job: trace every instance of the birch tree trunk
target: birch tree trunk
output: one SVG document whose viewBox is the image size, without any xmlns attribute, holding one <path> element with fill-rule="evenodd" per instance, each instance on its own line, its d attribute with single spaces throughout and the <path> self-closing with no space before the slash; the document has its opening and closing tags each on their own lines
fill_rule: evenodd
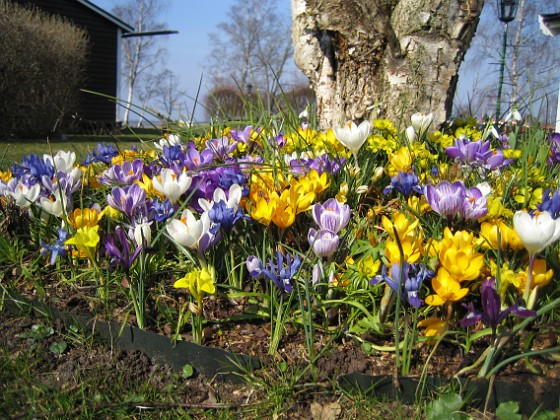
<svg viewBox="0 0 560 420">
<path fill-rule="evenodd" d="M 380 105 L 381 114 L 399 125 L 410 124 L 409 116 L 416 112 L 433 112 L 436 124 L 444 122 L 449 115 L 456 86 L 459 66 L 475 32 L 484 0 L 292 0 L 293 38 L 296 65 L 309 77 L 316 94 L 319 126 L 325 128 L 350 120 L 373 119 L 376 105 Z"/>
</svg>

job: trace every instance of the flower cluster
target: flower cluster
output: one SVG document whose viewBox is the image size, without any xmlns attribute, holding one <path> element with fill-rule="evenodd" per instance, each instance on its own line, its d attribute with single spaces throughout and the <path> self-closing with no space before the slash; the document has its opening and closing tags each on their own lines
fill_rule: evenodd
<svg viewBox="0 0 560 420">
<path fill-rule="evenodd" d="M 303 125 L 283 132 L 274 126 L 217 130 L 198 137 L 183 133 L 168 134 L 149 147 L 120 151 L 113 146 L 99 145 L 79 164 L 74 152 L 27 156 L 0 174 L 0 201 L 12 203 L 32 219 L 27 246 L 46 264 L 72 267 L 73 272 L 95 270 L 96 276 L 76 275 L 78 281 L 91 277 L 110 280 L 104 287 L 128 288 L 137 300 L 146 293 L 177 293 L 171 286 L 186 291 L 168 301 L 189 303 L 200 335 L 207 295 L 235 293 L 254 299 L 257 307 L 278 314 L 304 314 L 308 332 L 316 325 L 332 326 L 327 313 L 352 314 L 339 325 L 350 333 L 372 327 L 374 318 L 384 322 L 387 314 L 400 315 L 391 310 L 391 301 L 404 302 L 403 310 L 416 314 L 427 335 L 441 335 L 446 327 L 469 327 L 481 321 L 496 330 L 511 314 L 524 316 L 555 294 L 558 262 L 557 243 L 560 238 L 560 136 L 556 133 L 549 136 L 548 143 L 528 138 L 523 150 L 515 150 L 514 135 L 488 139 L 491 130 L 470 126 L 454 127 L 454 131 L 429 133 L 433 114 L 418 112 L 401 132 L 388 120 L 351 122 L 322 131 L 312 129 L 306 116 L 301 118 Z M 142 288 L 140 278 L 162 283 L 160 287 Z M 300 302 L 300 311 L 291 307 L 294 294 Z M 140 315 L 148 304 L 134 306 Z M 530 149 L 535 148 L 549 147 L 543 154 Z"/>
</svg>

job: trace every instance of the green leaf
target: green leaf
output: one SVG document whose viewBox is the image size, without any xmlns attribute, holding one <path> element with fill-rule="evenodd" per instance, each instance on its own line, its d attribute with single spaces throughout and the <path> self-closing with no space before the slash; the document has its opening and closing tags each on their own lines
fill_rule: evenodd
<svg viewBox="0 0 560 420">
<path fill-rule="evenodd" d="M 552 411 L 544 411 L 537 414 L 532 417 L 533 420 L 555 420 L 557 419 L 557 415 Z"/>
<path fill-rule="evenodd" d="M 519 403 L 515 401 L 511 401 L 505 402 L 499 404 L 499 405 L 496 409 L 496 415 L 498 419 L 505 420 L 519 420 L 523 417 L 518 413 L 519 407 Z"/>
<path fill-rule="evenodd" d="M 52 327 L 47 327 L 43 325 L 39 324 L 33 324 L 30 331 L 19 334 L 18 337 L 23 338 L 29 338 L 37 340 L 42 340 L 54 334 L 54 331 Z"/>
<path fill-rule="evenodd" d="M 67 343 L 64 341 L 58 341 L 53 343 L 52 343 L 49 348 L 49 350 L 53 353 L 60 355 L 67 349 Z"/>
<path fill-rule="evenodd" d="M 194 369 L 191 365 L 187 364 L 183 366 L 183 377 L 186 379 L 192 377 L 194 374 Z"/>
<path fill-rule="evenodd" d="M 427 418 L 430 420 L 459 419 L 466 418 L 466 414 L 458 413 L 464 403 L 460 395 L 455 393 L 451 393 L 443 395 L 437 399 L 428 404 L 427 409 Z"/>
</svg>

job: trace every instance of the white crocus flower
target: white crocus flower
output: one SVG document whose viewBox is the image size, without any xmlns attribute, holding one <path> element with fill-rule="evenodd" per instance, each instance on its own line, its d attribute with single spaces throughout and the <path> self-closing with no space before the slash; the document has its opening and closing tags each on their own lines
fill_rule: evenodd
<svg viewBox="0 0 560 420">
<path fill-rule="evenodd" d="M 181 196 L 190 186 L 193 179 L 184 172 L 178 175 L 172 169 L 164 168 L 161 171 L 159 176 L 153 178 L 152 180 L 153 188 L 164 195 L 173 203 L 177 202 Z"/>
<path fill-rule="evenodd" d="M 135 225 L 133 231 L 133 236 L 134 240 L 138 247 L 146 245 L 149 246 L 152 238 L 151 227 L 152 222 L 144 220 Z"/>
<path fill-rule="evenodd" d="M 484 196 L 489 196 L 492 191 L 492 188 L 488 182 L 484 181 L 476 185 L 476 186 L 482 194 Z"/>
<path fill-rule="evenodd" d="M 179 136 L 175 134 L 170 134 L 166 137 L 162 138 L 158 141 L 154 142 L 154 146 L 159 150 L 163 150 L 164 146 L 168 146 L 168 147 L 172 146 L 179 145 L 181 144 L 181 140 Z"/>
<path fill-rule="evenodd" d="M 193 250 L 198 250 L 201 237 L 211 228 L 211 222 L 207 212 L 204 212 L 198 221 L 191 210 L 187 209 L 182 212 L 180 219 L 174 219 L 169 222 L 166 228 L 168 233 L 173 240 L 179 244 Z"/>
<path fill-rule="evenodd" d="M 513 218 L 514 228 L 530 255 L 534 255 L 543 250 L 551 244 L 560 239 L 560 219 L 553 219 L 549 212 L 545 211 L 541 212 L 536 211 L 534 216 L 524 211 L 517 211 Z"/>
<path fill-rule="evenodd" d="M 341 143 L 351 151 L 354 156 L 356 168 L 359 168 L 357 157 L 359 151 L 367 139 L 370 131 L 370 123 L 368 120 L 364 120 L 358 127 L 352 120 L 341 127 L 335 126 L 333 129 L 336 137 L 340 143 Z"/>
<path fill-rule="evenodd" d="M 227 198 L 226 194 L 223 189 L 218 187 L 214 190 L 212 202 L 203 198 L 199 198 L 198 203 L 201 208 L 206 212 L 210 211 L 215 203 L 219 203 L 220 201 L 224 201 L 227 207 L 231 209 L 234 213 L 238 210 L 240 201 L 242 197 L 243 189 L 244 188 L 237 184 L 232 184 L 228 190 L 229 198 Z"/>
<path fill-rule="evenodd" d="M 560 239 L 560 219 L 553 219 L 550 213 L 546 211 L 540 212 L 537 210 L 533 216 L 524 211 L 517 211 L 513 218 L 513 222 L 514 228 L 523 243 L 529 254 L 529 262 L 528 273 L 524 293 L 524 299 L 529 309 L 532 309 L 536 296 L 536 289 L 531 295 L 531 286 L 533 275 L 533 270 L 536 254 Z"/>
<path fill-rule="evenodd" d="M 49 198 L 42 196 L 40 199 L 39 204 L 44 211 L 57 217 L 62 219 L 67 211 L 67 207 L 68 199 L 63 193 L 61 198 L 59 191 L 55 191 L 54 198 Z"/>
<path fill-rule="evenodd" d="M 421 136 L 426 132 L 432 122 L 434 118 L 433 113 L 427 113 L 419 112 L 412 115 L 411 118 L 412 125 L 416 133 Z"/>
<path fill-rule="evenodd" d="M 40 185 L 35 183 L 33 186 L 29 187 L 20 181 L 15 181 L 15 177 L 13 180 L 18 183 L 13 190 L 7 189 L 5 193 L 11 195 L 14 199 L 17 206 L 21 208 L 27 208 L 31 206 L 31 204 L 37 201 L 41 192 Z"/>
<path fill-rule="evenodd" d="M 415 142 L 417 138 L 416 133 L 416 132 L 413 126 L 410 126 L 405 130 L 405 134 L 407 139 L 411 144 Z"/>
<path fill-rule="evenodd" d="M 74 165 L 76 158 L 76 152 L 67 152 L 60 150 L 53 156 L 46 154 L 42 157 L 45 162 L 49 161 L 57 171 L 62 171 L 66 173 L 70 172 L 74 169 Z"/>
</svg>

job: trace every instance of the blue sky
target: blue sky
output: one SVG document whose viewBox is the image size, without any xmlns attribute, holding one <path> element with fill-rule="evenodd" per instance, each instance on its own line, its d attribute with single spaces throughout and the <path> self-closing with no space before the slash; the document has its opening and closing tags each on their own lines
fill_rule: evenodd
<svg viewBox="0 0 560 420">
<path fill-rule="evenodd" d="M 208 35 L 212 32 L 219 32 L 219 23 L 227 21 L 229 8 L 233 4 L 233 0 L 164 0 L 168 6 L 161 14 L 159 21 L 165 23 L 167 28 L 179 31 L 178 34 L 162 37 L 161 45 L 167 49 L 166 67 L 179 77 L 180 87 L 187 95 L 185 103 L 190 114 L 192 110 L 193 102 L 187 98 L 195 96 L 203 73 L 203 63 L 211 48 Z M 463 66 L 459 79 L 458 96 L 463 99 L 471 89 L 477 77 L 486 78 L 489 72 L 497 72 L 495 60 L 491 64 L 478 62 L 476 66 Z M 110 12 L 120 0 L 89 0 L 93 3 Z M 282 14 L 290 15 L 290 0 L 278 0 L 279 10 Z M 496 23 L 488 4 L 484 9 L 484 15 L 479 27 L 489 21 Z M 551 5 L 547 2 L 539 5 L 543 12 L 550 12 Z M 194 116 L 199 120 L 203 118 L 201 111 Z M 203 80 L 202 89 L 202 96 L 206 93 Z M 543 36 L 539 33 L 534 36 Z"/>
<path fill-rule="evenodd" d="M 227 21 L 229 8 L 233 2 L 232 0 L 166 0 L 168 7 L 161 14 L 159 21 L 165 24 L 168 29 L 177 30 L 178 34 L 162 37 L 161 45 L 167 49 L 166 67 L 179 77 L 181 90 L 185 91 L 188 96 L 192 97 L 196 95 L 203 72 L 204 61 L 211 49 L 209 42 L 209 32 L 219 32 L 219 23 Z M 119 0 L 88 0 L 110 13 L 115 4 L 119 4 Z M 279 0 L 279 5 L 287 16 L 290 12 L 290 0 Z M 192 111 L 192 101 L 187 99 L 187 105 Z M 203 93 L 207 92 L 202 85 Z M 196 117 L 201 118 L 200 112 Z"/>
</svg>

